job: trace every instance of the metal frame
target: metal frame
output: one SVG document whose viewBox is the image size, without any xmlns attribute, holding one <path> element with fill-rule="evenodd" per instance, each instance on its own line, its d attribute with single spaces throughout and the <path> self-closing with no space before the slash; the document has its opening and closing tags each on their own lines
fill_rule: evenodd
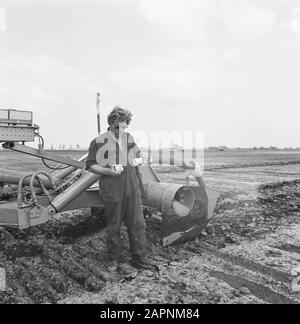
<svg viewBox="0 0 300 324">
<path fill-rule="evenodd" d="M 144 206 L 154 207 L 163 213 L 162 222 L 162 244 L 165 246 L 177 243 L 181 243 L 191 239 L 198 235 L 206 225 L 212 215 L 218 194 L 214 190 L 206 189 L 202 178 L 195 178 L 198 182 L 199 186 L 187 186 L 178 184 L 166 183 L 161 183 L 159 178 L 150 165 L 144 165 L 139 168 L 142 176 L 146 197 L 143 201 Z M 42 224 L 48 221 L 51 217 L 60 212 L 76 209 L 85 208 L 103 207 L 104 203 L 99 191 L 99 187 L 94 184 L 99 180 L 99 176 L 87 171 L 83 175 L 60 194 L 49 196 L 41 195 L 42 191 L 38 192 L 37 199 L 34 206 L 26 206 L 21 208 L 16 201 L 11 201 L 0 205 L 0 225 L 6 225 L 17 226 L 22 229 Z M 3 147 L 19 152 L 69 165 L 67 169 L 52 173 L 52 178 L 55 185 L 58 184 L 77 169 L 85 169 L 84 157 L 76 160 L 11 142 L 5 142 Z M 182 201 L 183 206 L 191 210 L 186 214 L 180 214 L 174 206 L 174 201 L 179 194 L 183 196 Z M 15 183 L 20 179 L 18 174 L 5 175 L 0 173 L 0 180 L 9 183 Z M 51 183 L 43 178 L 44 187 L 51 189 Z M 39 187 L 39 182 L 32 179 L 32 185 Z"/>
<path fill-rule="evenodd" d="M 12 142 L 5 142 L 2 146 L 4 147 L 2 148 L 10 149 L 14 151 L 26 154 L 56 162 L 75 167 L 76 168 L 84 168 L 85 166 L 85 162 L 76 160 L 56 154 L 33 148 L 27 146 Z"/>
<path fill-rule="evenodd" d="M 49 202 L 46 196 L 39 196 L 38 201 L 39 207 L 34 207 L 18 208 L 17 201 L 11 201 L 0 205 L 0 225 L 6 225 L 19 227 L 21 229 L 25 229 L 34 226 L 42 224 L 48 221 L 52 216 L 49 212 Z M 74 200 L 68 203 L 60 212 L 84 208 L 99 207 L 103 207 L 104 203 L 97 189 L 96 190 L 92 189 L 84 192 L 81 194 Z M 51 196 L 55 199 L 57 197 L 54 195 Z"/>
</svg>

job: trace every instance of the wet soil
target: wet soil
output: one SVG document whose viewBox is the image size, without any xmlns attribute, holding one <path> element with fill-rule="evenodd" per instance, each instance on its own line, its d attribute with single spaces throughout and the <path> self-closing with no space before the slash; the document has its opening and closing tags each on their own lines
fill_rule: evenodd
<svg viewBox="0 0 300 324">
<path fill-rule="evenodd" d="M 219 188 L 220 194 L 214 214 L 207 229 L 195 240 L 182 245 L 163 248 L 161 244 L 161 221 L 155 210 L 145 210 L 147 226 L 147 258 L 154 268 L 147 270 L 137 270 L 130 265 L 130 256 L 126 228 L 122 229 L 123 248 L 121 268 L 112 274 L 107 268 L 108 262 L 105 249 L 105 214 L 100 210 L 92 215 L 90 209 L 78 210 L 60 214 L 46 224 L 23 231 L 9 227 L 0 227 L 0 266 L 6 270 L 6 292 L 0 292 L 0 303 L 195 303 L 199 304 L 232 303 L 263 303 L 292 304 L 300 302 L 300 296 L 294 283 L 297 278 L 294 269 L 299 267 L 300 259 L 299 251 L 300 247 L 300 180 L 290 179 L 283 181 L 265 182 L 259 185 L 250 183 L 255 178 L 243 179 L 244 171 L 226 169 L 222 176 L 216 171 L 206 174 L 210 187 Z M 184 174 L 177 172 L 160 174 L 166 181 L 185 182 Z M 259 170 L 253 169 L 254 174 L 258 176 Z M 279 170 L 280 174 L 285 170 Z"/>
</svg>

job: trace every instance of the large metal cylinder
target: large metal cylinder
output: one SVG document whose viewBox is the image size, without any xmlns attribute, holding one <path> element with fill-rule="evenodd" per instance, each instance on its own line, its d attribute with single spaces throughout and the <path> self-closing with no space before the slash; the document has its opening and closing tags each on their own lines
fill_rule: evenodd
<svg viewBox="0 0 300 324">
<path fill-rule="evenodd" d="M 149 183 L 145 185 L 147 196 L 144 202 L 144 205 L 158 209 L 162 212 L 162 228 L 161 232 L 162 238 L 162 244 L 165 246 L 172 244 L 185 242 L 199 235 L 202 230 L 206 225 L 208 220 L 208 197 L 203 183 L 199 183 L 199 186 L 187 186 L 178 184 L 156 183 Z"/>
<path fill-rule="evenodd" d="M 89 172 L 84 175 L 77 181 L 54 199 L 51 203 L 52 207 L 56 210 L 50 209 L 52 208 L 49 209 L 50 213 L 60 212 L 65 206 L 73 200 L 75 199 L 86 190 L 99 180 L 99 175 L 94 174 L 94 173 Z"/>
<path fill-rule="evenodd" d="M 164 214 L 176 214 L 179 216 L 184 217 L 188 215 L 194 207 L 195 201 L 195 196 L 193 190 L 189 187 L 178 184 L 164 183 L 155 182 L 153 183 L 149 183 L 145 185 L 145 189 L 147 198 L 144 202 L 145 205 L 151 207 L 156 208 Z"/>
</svg>

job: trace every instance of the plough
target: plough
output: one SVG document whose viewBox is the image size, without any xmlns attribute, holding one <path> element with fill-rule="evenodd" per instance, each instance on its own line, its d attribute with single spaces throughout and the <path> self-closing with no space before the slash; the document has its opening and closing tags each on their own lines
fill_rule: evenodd
<svg viewBox="0 0 300 324">
<path fill-rule="evenodd" d="M 33 112 L 9 109 L 0 109 L 0 138 L 3 148 L 21 153 L 31 155 L 46 160 L 58 162 L 59 166 L 49 172 L 39 171 L 28 174 L 6 170 L 0 171 L 0 182 L 3 188 L 14 185 L 16 189 L 16 195 L 8 200 L 2 200 L 0 206 L 0 226 L 14 226 L 24 229 L 42 224 L 48 221 L 58 213 L 81 208 L 90 208 L 94 211 L 104 207 L 104 202 L 99 191 L 99 176 L 86 170 L 85 165 L 86 154 L 77 160 L 44 150 L 43 145 L 43 140 L 39 133 L 39 126 L 33 123 Z M 217 192 L 206 187 L 201 176 L 196 176 L 197 186 L 161 182 L 150 163 L 139 166 L 145 191 L 145 196 L 143 200 L 143 205 L 161 211 L 162 239 L 163 246 L 184 242 L 192 239 L 199 235 L 206 226 L 213 213 L 218 195 Z M 39 148 L 33 148 L 24 144 L 28 142 L 34 142 L 37 136 L 39 140 Z M 195 164 L 185 164 L 190 166 L 195 168 Z"/>
</svg>

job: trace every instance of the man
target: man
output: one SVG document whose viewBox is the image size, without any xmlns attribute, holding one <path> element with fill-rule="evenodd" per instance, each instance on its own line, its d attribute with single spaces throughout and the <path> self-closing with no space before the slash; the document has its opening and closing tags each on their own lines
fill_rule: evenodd
<svg viewBox="0 0 300 324">
<path fill-rule="evenodd" d="M 132 115 L 130 111 L 123 109 L 119 107 L 115 107 L 108 116 L 108 121 L 109 127 L 107 132 L 100 135 L 91 142 L 86 165 L 87 170 L 100 175 L 100 192 L 104 200 L 104 208 L 107 215 L 108 222 L 107 231 L 107 250 L 110 261 L 109 270 L 115 271 L 119 267 L 122 245 L 120 233 L 122 222 L 124 221 L 127 228 L 132 258 L 132 265 L 138 268 L 146 267 L 144 247 L 145 249 L 145 223 L 142 206 L 142 199 L 143 187 L 140 174 L 137 165 L 136 160 L 139 156 L 139 150 L 132 136 L 125 131 L 131 121 Z"/>
</svg>

